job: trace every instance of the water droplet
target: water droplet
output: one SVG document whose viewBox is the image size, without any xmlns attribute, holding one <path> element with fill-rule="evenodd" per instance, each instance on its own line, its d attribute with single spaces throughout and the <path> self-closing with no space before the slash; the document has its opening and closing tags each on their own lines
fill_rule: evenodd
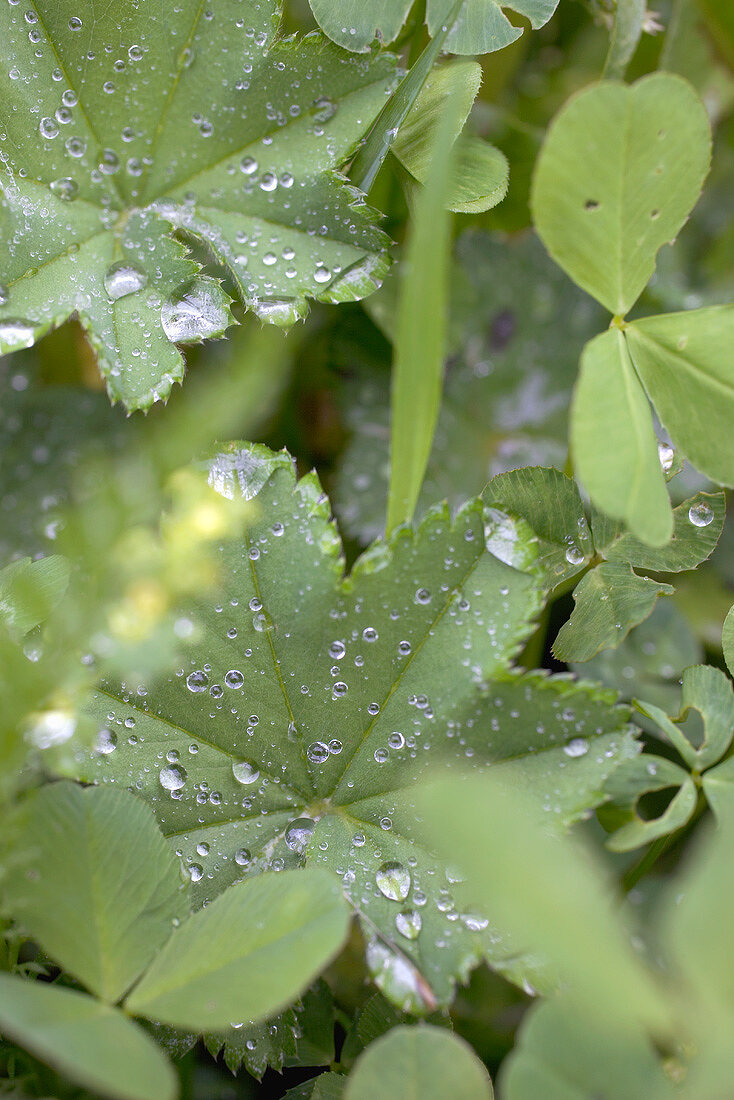
<svg viewBox="0 0 734 1100">
<path fill-rule="evenodd" d="M 9 298 L 9 291 L 7 287 L 3 285 L 0 285 L 0 306 L 4 306 L 8 302 Z"/>
<path fill-rule="evenodd" d="M 345 645 L 340 641 L 334 641 L 329 649 L 329 653 L 332 659 L 338 660 L 343 658 L 346 652 Z"/>
<path fill-rule="evenodd" d="M 117 736 L 114 732 L 107 728 L 103 728 L 98 733 L 94 742 L 94 750 L 98 753 L 104 755 L 109 755 L 115 750 L 117 743 Z"/>
<path fill-rule="evenodd" d="M 571 545 L 566 549 L 565 556 L 568 563 L 575 566 L 580 565 L 585 561 L 585 553 L 578 547 L 574 545 Z"/>
<path fill-rule="evenodd" d="M 41 136 L 47 139 L 53 139 L 59 134 L 59 127 L 55 119 L 48 117 L 43 117 L 39 125 L 39 129 Z"/>
<path fill-rule="evenodd" d="M 378 638 L 378 634 L 377 630 L 373 627 L 367 627 L 363 630 L 362 635 L 363 639 L 368 642 L 375 642 Z"/>
<path fill-rule="evenodd" d="M 75 31 L 79 31 L 82 27 L 82 19 L 76 16 L 74 16 L 69 19 L 68 24 L 70 30 Z"/>
<path fill-rule="evenodd" d="M 403 734 L 397 731 L 393 731 L 388 738 L 388 745 L 395 750 L 399 750 L 403 748 L 405 744 L 405 738 Z"/>
<path fill-rule="evenodd" d="M 425 588 L 418 588 L 415 594 L 415 602 L 423 605 L 428 604 L 431 600 L 431 594 L 429 590 Z"/>
<path fill-rule="evenodd" d="M 416 910 L 407 910 L 396 914 L 395 923 L 398 932 L 407 939 L 413 940 L 417 939 L 422 927 L 422 918 L 420 913 Z"/>
<path fill-rule="evenodd" d="M 315 827 L 314 821 L 305 817 L 293 820 L 288 826 L 285 831 L 284 837 L 287 847 L 291 850 L 299 854 L 305 850 L 313 834 Z"/>
<path fill-rule="evenodd" d="M 672 468 L 675 457 L 675 453 L 674 449 L 669 443 L 658 442 L 658 454 L 661 467 L 663 472 L 667 472 Z"/>
<path fill-rule="evenodd" d="M 104 149 L 100 157 L 98 166 L 101 172 L 106 175 L 111 175 L 117 172 L 120 166 L 119 158 L 113 150 L 109 149 Z"/>
<path fill-rule="evenodd" d="M 411 876 L 409 871 L 400 863 L 396 861 L 387 861 L 381 865 L 376 874 L 376 883 L 380 891 L 386 898 L 396 901 L 404 901 L 408 896 L 411 885 Z"/>
<path fill-rule="evenodd" d="M 252 175 L 258 171 L 258 162 L 252 156 L 246 156 L 241 160 L 240 165 L 241 171 L 246 175 Z"/>
<path fill-rule="evenodd" d="M 329 282 L 332 277 L 332 273 L 325 265 L 321 264 L 316 269 L 314 275 L 314 281 L 318 284 L 324 284 Z"/>
<path fill-rule="evenodd" d="M 589 745 L 585 738 L 574 738 L 563 747 L 563 750 L 566 755 L 572 758 L 576 758 L 585 755 L 588 751 Z"/>
<path fill-rule="evenodd" d="M 79 189 L 78 185 L 74 179 L 70 177 L 64 177 L 54 181 L 50 184 L 50 188 L 53 193 L 63 200 L 67 201 L 71 201 L 77 196 Z"/>
<path fill-rule="evenodd" d="M 167 790 L 172 791 L 178 791 L 184 787 L 187 777 L 187 773 L 183 767 L 177 765 L 162 768 L 159 774 L 159 780 L 162 787 Z"/>
<path fill-rule="evenodd" d="M 246 760 L 232 761 L 232 772 L 236 781 L 244 785 L 249 785 L 255 783 L 259 778 L 260 772 L 255 764 Z"/>
<path fill-rule="evenodd" d="M 116 301 L 143 289 L 147 283 L 147 275 L 138 267 L 127 261 L 122 260 L 113 264 L 107 271 L 104 278 L 104 284 L 107 294 L 111 301 Z"/>
<path fill-rule="evenodd" d="M 271 172 L 265 172 L 262 177 L 259 185 L 261 189 L 266 192 L 272 192 L 277 189 L 278 184 L 277 177 Z"/>
<path fill-rule="evenodd" d="M 218 287 L 201 279 L 194 279 L 185 284 L 170 298 L 165 301 L 161 308 L 161 323 L 167 338 L 173 343 L 184 343 L 199 342 L 208 337 L 222 334 L 229 324 L 229 315 Z"/>
<path fill-rule="evenodd" d="M 77 159 L 82 157 L 86 151 L 86 142 L 82 139 L 78 137 L 69 137 L 65 143 L 65 147 L 69 155 Z"/>
<path fill-rule="evenodd" d="M 198 882 L 202 879 L 204 872 L 201 865 L 193 863 L 188 868 L 188 873 L 191 881 L 195 883 Z"/>
<path fill-rule="evenodd" d="M 322 764 L 327 760 L 330 754 L 328 746 L 323 742 L 317 741 L 310 744 L 307 749 L 307 755 L 308 759 L 311 763 Z"/>
<path fill-rule="evenodd" d="M 229 688 L 236 689 L 242 686 L 244 682 L 244 675 L 238 670 L 230 670 L 225 675 L 224 679 L 225 683 Z"/>
<path fill-rule="evenodd" d="M 201 670 L 198 670 L 187 675 L 186 683 L 189 690 L 193 693 L 199 693 L 205 691 L 209 684 L 209 678 L 207 674 Z"/>
<path fill-rule="evenodd" d="M 0 321 L 0 352 L 7 352 L 30 347 L 33 345 L 38 326 L 27 320 L 10 318 Z"/>
<path fill-rule="evenodd" d="M 714 516 L 713 510 L 704 502 L 700 502 L 689 507 L 688 517 L 690 522 L 695 526 L 700 528 L 708 526 L 713 520 Z"/>
<path fill-rule="evenodd" d="M 235 854 L 235 862 L 240 866 L 245 866 L 251 862 L 251 854 L 249 850 L 245 848 L 241 848 Z"/>
</svg>

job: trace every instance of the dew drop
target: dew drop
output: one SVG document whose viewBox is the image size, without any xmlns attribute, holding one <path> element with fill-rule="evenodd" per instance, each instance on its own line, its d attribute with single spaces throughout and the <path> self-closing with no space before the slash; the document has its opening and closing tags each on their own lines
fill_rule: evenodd
<svg viewBox="0 0 734 1100">
<path fill-rule="evenodd" d="M 660 463 L 662 470 L 666 473 L 672 468 L 675 457 L 675 453 L 674 449 L 669 443 L 658 442 L 658 454 Z"/>
<path fill-rule="evenodd" d="M 564 753 L 571 758 L 575 758 L 583 756 L 588 752 L 589 746 L 587 740 L 583 738 L 574 738 L 563 747 Z"/>
<path fill-rule="evenodd" d="M 580 548 L 574 545 L 571 545 L 566 549 L 565 556 L 568 563 L 574 566 L 581 565 L 585 559 L 585 554 Z"/>
<path fill-rule="evenodd" d="M 413 940 L 417 939 L 422 927 L 422 918 L 420 913 L 416 910 L 407 910 L 396 914 L 395 923 L 398 932 L 407 939 Z"/>
<path fill-rule="evenodd" d="M 246 760 L 232 761 L 232 772 L 235 779 L 239 784 L 248 785 L 255 783 L 259 778 L 260 772 L 256 765 Z"/>
<path fill-rule="evenodd" d="M 690 522 L 696 527 L 701 528 L 708 526 L 713 521 L 714 513 L 712 509 L 704 502 L 700 502 L 689 507 L 688 517 Z"/>
<path fill-rule="evenodd" d="M 183 788 L 187 778 L 187 774 L 184 768 L 177 765 L 162 768 L 159 774 L 159 780 L 162 787 L 167 790 L 172 791 L 177 791 Z"/>
<path fill-rule="evenodd" d="M 115 750 L 117 743 L 117 736 L 114 732 L 107 728 L 103 728 L 98 733 L 94 742 L 94 750 L 101 755 L 109 755 Z"/>
<path fill-rule="evenodd" d="M 304 817 L 293 820 L 287 827 L 284 834 L 284 839 L 287 846 L 290 850 L 299 854 L 305 851 L 313 834 L 315 827 L 314 821 L 309 818 Z"/>
<path fill-rule="evenodd" d="M 116 301 L 143 289 L 147 283 L 147 275 L 141 269 L 129 262 L 122 260 L 110 266 L 104 277 L 104 284 L 107 294 L 111 301 Z"/>
<path fill-rule="evenodd" d="M 51 191 L 60 198 L 65 201 L 71 201 L 77 196 L 79 189 L 78 185 L 74 179 L 70 177 L 64 177 L 51 182 L 50 187 Z"/>
<path fill-rule="evenodd" d="M 408 896 L 411 885 L 411 876 L 409 871 L 400 863 L 396 861 L 387 861 L 381 865 L 376 874 L 376 883 L 380 891 L 386 898 L 396 901 L 404 901 Z"/>
<path fill-rule="evenodd" d="M 201 670 L 198 670 L 187 675 L 186 683 L 189 690 L 193 693 L 197 693 L 204 692 L 207 688 L 209 684 L 209 678 L 207 674 Z"/>
<path fill-rule="evenodd" d="M 309 762 L 317 764 L 323 764 L 328 758 L 330 754 L 329 747 L 323 742 L 317 741 L 310 744 L 307 749 L 307 755 Z"/>
<path fill-rule="evenodd" d="M 225 675 L 224 679 L 225 683 L 229 688 L 236 689 L 241 687 L 244 682 L 244 675 L 238 670 L 230 670 Z"/>
<path fill-rule="evenodd" d="M 223 333 L 229 323 L 229 314 L 215 284 L 210 284 L 201 279 L 195 279 L 186 283 L 172 296 L 161 305 L 161 323 L 166 336 L 173 343 L 186 343 L 199 342 L 206 338 Z"/>
</svg>

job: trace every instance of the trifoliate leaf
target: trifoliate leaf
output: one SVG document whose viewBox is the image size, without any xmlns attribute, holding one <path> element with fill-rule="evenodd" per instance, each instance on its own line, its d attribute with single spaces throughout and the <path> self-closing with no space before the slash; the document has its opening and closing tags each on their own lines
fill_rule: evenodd
<svg viewBox="0 0 734 1100">
<path fill-rule="evenodd" d="M 446 49 L 453 53 L 473 55 L 496 51 L 516 40 L 522 33 L 522 29 L 512 24 L 503 11 L 504 6 L 528 18 L 535 29 L 544 25 L 552 16 L 559 0 L 513 0 L 506 5 L 494 0 L 466 0 L 447 39 Z M 366 50 L 375 39 L 390 43 L 397 36 L 412 6 L 412 0 L 309 0 L 317 21 L 326 34 L 341 46 L 351 50 Z M 455 0 L 427 0 L 427 21 L 429 32 L 434 36 L 454 9 Z"/>
<path fill-rule="evenodd" d="M 116 1002 L 153 959 L 189 907 L 177 862 L 161 836 L 148 806 L 124 791 L 80 787 L 66 782 L 45 786 L 24 801 L 13 818 L 18 830 L 13 837 L 21 836 L 20 859 L 6 856 L 6 872 L 1 883 L 4 905 L 51 957 L 105 1001 Z M 112 752 L 118 735 L 105 729 L 97 740 L 100 753 Z"/>
<path fill-rule="evenodd" d="M 635 574 L 629 565 L 602 563 L 584 576 L 574 591 L 575 607 L 568 622 L 562 627 L 553 645 L 553 652 L 557 659 L 568 662 L 588 660 L 604 648 L 618 644 L 632 628 L 649 616 L 658 598 L 663 595 L 673 595 L 674 589 L 670 586 Z"/>
<path fill-rule="evenodd" d="M 731 426 L 734 415 L 734 369 L 731 358 L 731 348 L 734 341 L 734 305 L 643 318 L 628 325 L 625 333 L 635 367 L 660 418 L 674 443 L 696 468 L 714 481 L 730 487 L 734 486 L 734 448 L 731 437 Z"/>
<path fill-rule="evenodd" d="M 431 502 L 445 498 L 454 509 L 482 490 L 492 476 L 524 465 L 565 465 L 568 447 L 568 407 L 581 347 L 598 329 L 602 311 L 566 279 L 531 235 L 514 242 L 483 232 L 469 231 L 458 241 L 453 286 L 467 284 L 467 304 L 455 307 L 462 320 L 461 350 L 447 365 L 443 399 L 433 447 L 417 511 L 422 515 Z M 349 533 L 366 542 L 383 532 L 387 487 L 389 420 L 389 374 L 365 370 L 345 388 L 346 420 L 353 434 L 339 466 L 335 496 L 338 515 Z"/>
<path fill-rule="evenodd" d="M 408 1100 L 434 1100 L 451 1095 L 456 1100 L 492 1100 L 494 1092 L 486 1069 L 467 1042 L 444 1029 L 423 1025 L 415 1027 L 397 1027 L 369 1047 L 358 1059 L 349 1076 L 344 1100 L 370 1100 L 379 1094 L 404 1097 Z"/>
<path fill-rule="evenodd" d="M 236 884 L 177 928 L 125 1002 L 128 1011 L 177 1027 L 194 1030 L 221 1029 L 238 1022 L 262 1020 L 293 1001 L 339 950 L 347 934 L 349 913 L 336 880 L 318 869 L 259 876 Z"/>
<path fill-rule="evenodd" d="M 574 393 L 571 417 L 571 443 L 576 471 L 594 504 L 610 516 L 624 520 L 633 535 L 652 546 L 662 546 L 672 537 L 673 525 L 670 503 L 660 462 L 650 406 L 634 369 L 622 332 L 615 328 L 596 337 L 583 350 L 579 377 Z"/>
<path fill-rule="evenodd" d="M 539 467 L 526 467 L 495 476 L 483 492 L 483 499 L 527 521 L 539 540 L 538 565 L 544 570 L 547 585 L 551 589 L 580 571 L 594 555 L 594 545 L 580 494 L 575 482 L 556 469 Z"/>
<path fill-rule="evenodd" d="M 469 758 L 478 766 L 497 765 L 523 779 L 558 824 L 576 819 L 603 798 L 603 781 L 620 760 L 637 752 L 625 711 L 609 706 L 614 697 L 563 678 L 505 676 L 508 665 L 530 631 L 541 601 L 534 575 L 509 566 L 486 550 L 484 505 L 474 500 L 451 521 L 446 509 L 433 510 L 416 532 L 400 527 L 390 541 L 373 545 L 345 578 L 340 540 L 330 519 L 329 504 L 312 474 L 296 482 L 289 459 L 258 446 L 234 445 L 211 463 L 211 482 L 226 497 L 251 498 L 258 514 L 242 541 L 230 538 L 221 548 L 221 576 L 228 578 L 219 596 L 181 610 L 195 637 L 184 666 L 169 678 L 154 679 L 138 694 L 121 685 L 106 684 L 89 708 L 101 725 L 119 732 L 116 749 L 79 765 L 83 778 L 132 786 L 151 802 L 163 830 L 185 862 L 198 900 L 212 899 L 233 881 L 268 868 L 320 862 L 337 873 L 370 941 L 368 961 L 384 992 L 401 1007 L 425 1011 L 450 999 L 454 980 L 485 954 L 499 964 L 507 953 L 478 914 L 457 915 L 445 866 L 412 842 L 415 823 L 409 788 L 427 766 L 451 767 Z"/>
<path fill-rule="evenodd" d="M 670 542 L 663 547 L 655 548 L 644 544 L 630 534 L 618 530 L 617 537 L 609 540 L 609 524 L 605 522 L 599 523 L 596 516 L 592 518 L 592 526 L 596 548 L 609 561 L 628 563 L 635 568 L 659 572 L 678 572 L 695 568 L 709 557 L 717 545 L 723 529 L 726 510 L 725 493 L 709 493 L 701 492 L 683 502 L 673 510 L 673 534 Z M 606 538 L 598 539 L 600 530 L 604 531 Z"/>
<path fill-rule="evenodd" d="M 583 90 L 564 106 L 551 125 L 535 169 L 532 194 L 532 208 L 536 229 L 552 256 L 576 282 L 614 314 L 624 316 L 634 304 L 654 272 L 657 251 L 677 235 L 698 198 L 709 167 L 711 143 L 710 127 L 705 107 L 692 87 L 678 76 L 660 72 L 647 76 L 631 86 L 609 80 Z"/>
<path fill-rule="evenodd" d="M 30 981 L 5 973 L 0 973 L 0 1026 L 4 1037 L 11 1039 L 70 1079 L 95 1093 L 118 1100 L 175 1100 L 178 1094 L 178 1078 L 164 1054 L 145 1032 L 116 1008 L 102 1003 L 83 993 L 38 981 Z"/>
<path fill-rule="evenodd" d="M 719 761 L 729 747 L 734 737 L 734 689 L 728 677 L 720 670 L 708 665 L 698 665 L 686 669 L 683 674 L 682 683 L 681 710 L 677 717 L 673 720 L 658 708 L 644 702 L 637 704 L 647 716 L 654 720 L 683 758 L 688 766 L 700 772 Z M 691 710 L 697 711 L 703 721 L 703 734 L 699 743 L 693 744 L 680 725 Z"/>
<path fill-rule="evenodd" d="M 13 562 L 0 571 L 0 619 L 4 620 L 8 632 L 15 638 L 20 638 L 46 619 L 49 614 L 62 598 L 68 585 L 70 568 L 67 559 L 59 555 L 54 555 L 38 561 L 25 558 Z"/>
<path fill-rule="evenodd" d="M 633 850 L 660 837 L 668 835 L 683 827 L 691 818 L 697 804 L 697 792 L 689 773 L 668 759 L 644 753 L 633 760 L 625 761 L 606 784 L 606 791 L 617 813 L 621 812 L 627 820 L 616 830 L 607 842 L 607 847 L 616 852 Z M 638 802 L 645 793 L 672 789 L 676 792 L 664 811 L 656 818 L 642 818 L 637 811 Z"/>
<path fill-rule="evenodd" d="M 374 289 L 386 267 L 385 238 L 357 194 L 333 169 L 346 158 L 380 108 L 393 80 L 394 64 L 388 56 L 358 59 L 342 53 L 318 36 L 275 42 L 281 0 L 217 0 L 209 6 L 186 0 L 173 8 L 156 2 L 121 13 L 114 6 L 101 15 L 93 0 L 79 0 L 70 12 L 52 0 L 30 0 L 24 8 L 6 7 L 0 22 L 3 43 L 0 70 L 0 160 L 4 166 L 0 231 L 4 254 L 0 270 L 0 353 L 29 346 L 52 326 L 77 313 L 95 349 L 111 397 L 136 410 L 166 396 L 185 368 L 178 346 L 222 334 L 230 322 L 229 300 L 217 281 L 203 276 L 172 229 L 203 243 L 227 270 L 242 300 L 265 320 L 286 326 L 305 314 L 307 297 L 333 302 L 355 299 Z"/>
</svg>

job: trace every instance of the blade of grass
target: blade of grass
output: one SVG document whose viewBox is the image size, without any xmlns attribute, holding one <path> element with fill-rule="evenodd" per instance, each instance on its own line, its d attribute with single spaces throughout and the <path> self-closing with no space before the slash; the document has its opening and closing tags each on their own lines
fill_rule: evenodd
<svg viewBox="0 0 734 1100">
<path fill-rule="evenodd" d="M 430 453 L 440 406 L 447 326 L 448 284 L 452 218 L 446 207 L 451 178 L 457 111 L 461 110 L 458 96 L 454 92 L 448 100 L 435 136 L 431 158 L 432 168 L 425 186 L 418 194 L 405 254 L 404 269 L 399 295 L 392 375 L 390 478 L 387 515 L 387 532 L 412 519 Z"/>
<path fill-rule="evenodd" d="M 364 142 L 353 159 L 349 172 L 350 180 L 365 194 L 369 192 L 380 169 L 401 126 L 414 104 L 439 54 L 448 35 L 453 28 L 464 4 L 464 0 L 457 0 L 447 19 L 436 36 L 432 39 L 403 79 L 378 116 Z"/>
</svg>

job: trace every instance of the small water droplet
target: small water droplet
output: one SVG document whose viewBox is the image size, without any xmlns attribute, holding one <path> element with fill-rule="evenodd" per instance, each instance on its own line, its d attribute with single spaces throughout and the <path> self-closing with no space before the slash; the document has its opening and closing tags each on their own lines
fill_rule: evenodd
<svg viewBox="0 0 734 1100">
<path fill-rule="evenodd" d="M 329 747 L 323 742 L 317 741 L 310 744 L 307 749 L 307 755 L 309 762 L 317 764 L 323 764 L 328 758 L 330 754 Z"/>
<path fill-rule="evenodd" d="M 574 738 L 563 747 L 563 750 L 566 755 L 572 758 L 576 758 L 585 755 L 588 751 L 589 745 L 585 738 Z"/>
<path fill-rule="evenodd" d="M 238 670 L 230 670 L 225 675 L 224 679 L 225 683 L 229 688 L 236 689 L 242 686 L 244 682 L 244 675 Z"/>
<path fill-rule="evenodd" d="M 244 785 L 249 785 L 255 783 L 259 778 L 260 772 L 255 764 L 246 760 L 232 761 L 232 772 L 236 781 Z"/>
<path fill-rule="evenodd" d="M 574 545 L 571 545 L 566 549 L 565 556 L 568 563 L 575 566 L 580 565 L 585 561 L 585 553 L 578 547 Z"/>
<path fill-rule="evenodd" d="M 51 191 L 60 198 L 65 201 L 71 201 L 77 196 L 79 189 L 77 182 L 72 177 L 65 177 L 52 181 L 50 187 Z"/>
<path fill-rule="evenodd" d="M 207 674 L 201 670 L 198 670 L 187 675 L 186 683 L 189 690 L 193 693 L 199 693 L 205 691 L 209 684 L 209 678 Z"/>
<path fill-rule="evenodd" d="M 658 442 L 658 454 L 661 467 L 663 472 L 667 472 L 672 468 L 675 457 L 675 453 L 674 449 L 669 443 Z"/>
<path fill-rule="evenodd" d="M 104 284 L 107 294 L 111 301 L 116 301 L 143 289 L 147 283 L 147 275 L 135 265 L 125 260 L 121 260 L 111 265 L 104 276 Z"/>
<path fill-rule="evenodd" d="M 688 517 L 690 522 L 695 526 L 699 528 L 706 527 L 713 521 L 714 513 L 712 509 L 704 502 L 700 502 L 689 507 Z"/>
<path fill-rule="evenodd" d="M 407 939 L 413 940 L 417 939 L 422 927 L 422 918 L 420 913 L 416 910 L 407 910 L 396 914 L 395 923 L 398 932 Z"/>
</svg>

